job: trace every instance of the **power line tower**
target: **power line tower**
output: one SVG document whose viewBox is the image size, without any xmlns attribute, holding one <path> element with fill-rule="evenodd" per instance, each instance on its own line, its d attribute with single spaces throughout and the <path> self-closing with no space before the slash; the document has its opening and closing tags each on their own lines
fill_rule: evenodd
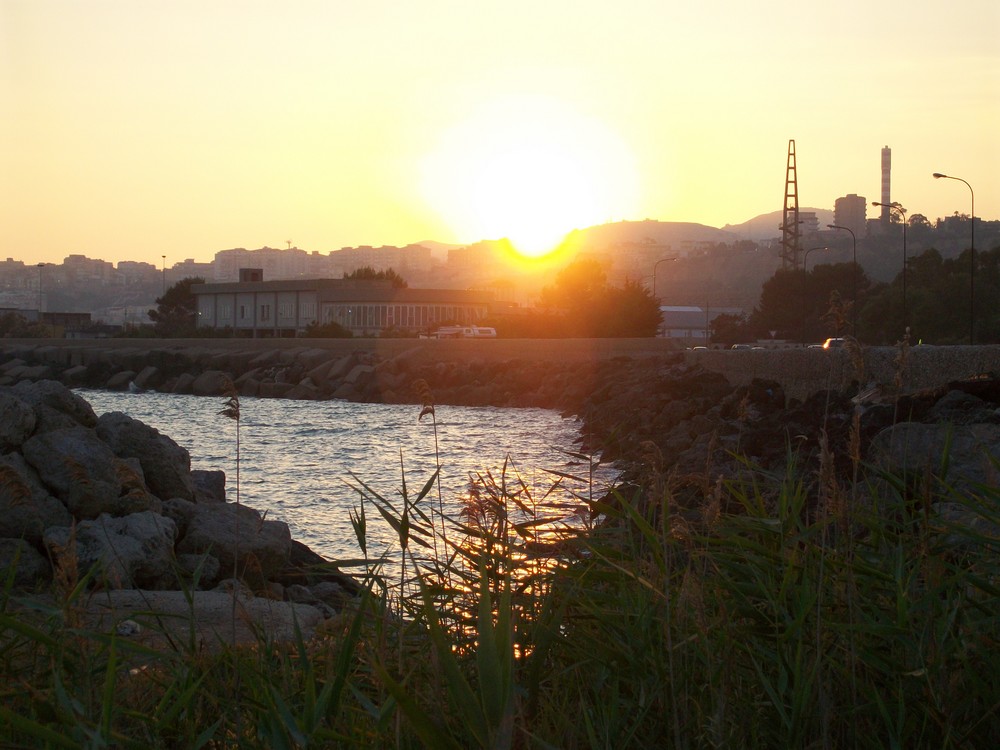
<svg viewBox="0 0 1000 750">
<path fill-rule="evenodd" d="M 798 270 L 800 266 L 799 257 L 801 250 L 800 240 L 801 236 L 798 200 L 795 145 L 795 141 L 790 139 L 786 167 L 786 182 L 782 224 L 780 228 L 782 232 L 782 243 L 781 254 L 783 270 Z"/>
</svg>

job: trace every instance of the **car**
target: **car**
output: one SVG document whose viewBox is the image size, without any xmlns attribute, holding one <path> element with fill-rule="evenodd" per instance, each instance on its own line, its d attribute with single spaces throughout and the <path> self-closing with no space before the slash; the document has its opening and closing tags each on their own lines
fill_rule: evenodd
<svg viewBox="0 0 1000 750">
<path fill-rule="evenodd" d="M 822 348 L 827 350 L 832 349 L 836 349 L 845 347 L 846 339 L 839 337 L 834 338 L 827 338 L 823 344 Z"/>
<path fill-rule="evenodd" d="M 750 344 L 734 344 L 731 346 L 731 350 L 749 350 L 752 348 Z"/>
</svg>

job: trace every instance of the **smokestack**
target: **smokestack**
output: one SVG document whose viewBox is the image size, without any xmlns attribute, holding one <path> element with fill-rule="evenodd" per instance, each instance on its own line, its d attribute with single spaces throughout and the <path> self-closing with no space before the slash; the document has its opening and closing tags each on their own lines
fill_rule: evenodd
<svg viewBox="0 0 1000 750">
<path fill-rule="evenodd" d="M 890 222 L 890 212 L 889 205 L 891 202 L 890 193 L 891 171 L 891 149 L 886 145 L 881 151 L 881 170 L 882 174 L 881 187 L 881 201 L 882 205 L 880 218 L 883 225 L 888 225 Z"/>
</svg>

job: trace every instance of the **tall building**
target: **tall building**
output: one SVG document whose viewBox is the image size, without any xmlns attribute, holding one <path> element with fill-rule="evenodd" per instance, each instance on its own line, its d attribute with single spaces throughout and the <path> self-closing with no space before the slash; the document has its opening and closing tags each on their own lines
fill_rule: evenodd
<svg viewBox="0 0 1000 750">
<path fill-rule="evenodd" d="M 856 236 L 863 236 L 866 228 L 866 216 L 867 202 L 864 197 L 852 194 L 836 199 L 834 211 L 834 224 L 852 229 Z"/>
<path fill-rule="evenodd" d="M 888 225 L 890 221 L 890 210 L 888 206 L 891 202 L 890 181 L 891 183 L 891 149 L 885 145 L 881 151 L 881 171 L 882 175 L 881 184 L 881 201 L 882 205 L 880 218 L 883 225 Z"/>
</svg>

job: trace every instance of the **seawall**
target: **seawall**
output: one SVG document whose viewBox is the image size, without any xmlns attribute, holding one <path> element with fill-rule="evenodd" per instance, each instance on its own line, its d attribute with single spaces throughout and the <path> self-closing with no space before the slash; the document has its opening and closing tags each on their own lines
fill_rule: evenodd
<svg viewBox="0 0 1000 750">
<path fill-rule="evenodd" d="M 619 373 L 632 368 L 655 370 L 654 363 L 698 367 L 723 375 L 735 387 L 759 378 L 779 382 L 789 397 L 803 399 L 820 390 L 839 390 L 856 382 L 877 384 L 894 392 L 912 392 L 987 373 L 1000 373 L 1000 346 L 910 347 L 904 352 L 894 347 L 865 347 L 861 351 L 805 349 L 679 350 L 667 339 L 551 339 L 443 340 L 387 339 L 196 339 L 184 340 L 119 339 L 89 340 L 0 340 L 0 385 L 22 380 L 55 379 L 72 386 L 124 389 L 134 382 L 139 387 L 216 396 L 219 378 L 205 377 L 206 373 L 226 374 L 244 395 L 296 398 L 342 398 L 358 401 L 416 402 L 420 399 L 411 387 L 415 380 L 426 380 L 439 403 L 570 408 L 590 388 L 601 389 Z"/>
</svg>

